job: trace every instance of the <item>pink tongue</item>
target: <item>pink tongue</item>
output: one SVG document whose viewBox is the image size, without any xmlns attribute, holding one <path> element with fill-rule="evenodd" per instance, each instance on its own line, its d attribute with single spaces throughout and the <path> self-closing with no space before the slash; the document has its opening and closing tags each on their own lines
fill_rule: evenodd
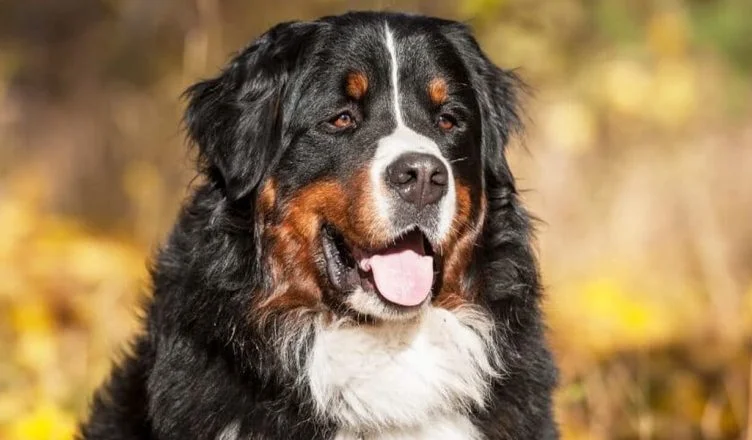
<svg viewBox="0 0 752 440">
<path fill-rule="evenodd" d="M 430 292 L 433 281 L 433 261 L 432 257 L 424 255 L 422 239 L 419 235 L 413 238 L 409 237 L 398 245 L 381 253 L 372 255 L 368 260 L 378 290 L 383 297 L 393 303 L 405 306 L 412 306 L 417 305 L 424 301 Z"/>
</svg>

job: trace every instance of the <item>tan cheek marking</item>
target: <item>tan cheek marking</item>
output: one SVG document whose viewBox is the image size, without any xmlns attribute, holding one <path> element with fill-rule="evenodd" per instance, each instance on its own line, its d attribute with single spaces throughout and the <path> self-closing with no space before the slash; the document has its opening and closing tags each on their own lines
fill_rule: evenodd
<svg viewBox="0 0 752 440">
<path fill-rule="evenodd" d="M 461 225 L 469 226 L 470 217 L 472 209 L 472 204 L 471 191 L 470 187 L 462 183 L 457 179 L 455 179 L 456 196 L 457 204 L 457 212 L 455 222 L 460 223 L 455 226 L 463 226 Z"/>
<path fill-rule="evenodd" d="M 364 97 L 367 91 L 369 84 L 368 79 L 364 73 L 360 72 L 353 72 L 348 75 L 346 81 L 346 91 L 348 95 L 355 100 L 359 100 Z"/>
<path fill-rule="evenodd" d="M 473 298 L 476 292 L 463 291 L 462 281 L 471 264 L 475 245 L 482 231 L 482 223 L 485 216 L 485 198 L 481 198 L 481 208 L 477 219 L 471 223 L 472 201 L 470 188 L 455 178 L 455 186 L 457 194 L 457 213 L 453 223 L 453 230 L 457 232 L 451 236 L 443 246 L 450 251 L 445 257 L 445 261 L 442 280 L 442 288 L 434 300 L 435 306 L 452 309 Z"/>
<path fill-rule="evenodd" d="M 363 244 L 367 247 L 379 247 L 386 241 L 389 234 L 389 227 L 385 220 L 379 215 L 375 198 L 375 193 L 378 189 L 372 187 L 370 176 L 370 171 L 367 167 L 354 174 L 348 185 L 354 189 L 354 199 L 353 214 L 350 220 L 350 231 L 353 236 L 358 238 L 357 241 Z"/>
<path fill-rule="evenodd" d="M 434 105 L 440 105 L 444 103 L 448 98 L 448 86 L 446 82 L 443 78 L 438 77 L 431 80 L 428 85 L 428 94 L 431 101 Z"/>
<path fill-rule="evenodd" d="M 286 219 L 303 236 L 318 240 L 318 234 L 323 222 L 331 224 L 350 241 L 354 244 L 369 247 L 381 246 L 388 239 L 388 228 L 378 213 L 374 198 L 374 191 L 371 186 L 368 167 L 354 172 L 350 179 L 343 183 L 328 181 L 317 183 L 306 189 L 288 203 Z"/>
<path fill-rule="evenodd" d="M 267 262 L 273 282 L 273 290 L 256 306 L 262 315 L 301 307 L 312 308 L 316 307 L 320 298 L 320 291 L 316 278 L 316 269 L 312 259 L 311 249 L 289 225 L 282 224 L 271 228 L 267 232 L 266 237 L 271 246 Z"/>
<path fill-rule="evenodd" d="M 258 206 L 259 212 L 265 215 L 269 213 L 274 209 L 276 201 L 276 193 L 277 189 L 275 180 L 270 178 L 263 185 L 259 194 L 258 201 Z"/>
<path fill-rule="evenodd" d="M 328 221 L 339 222 L 342 218 L 346 217 L 345 212 L 347 204 L 347 195 L 342 185 L 331 181 L 324 181 L 311 185 L 303 190 L 287 203 L 288 208 L 284 221 L 291 225 L 305 240 L 311 243 L 318 239 L 322 219 L 328 219 Z"/>
<path fill-rule="evenodd" d="M 269 244 L 267 251 L 267 266 L 272 279 L 272 291 L 259 300 L 255 307 L 260 321 L 275 313 L 297 309 L 308 310 L 321 308 L 322 289 L 319 271 L 314 258 L 320 244 L 320 230 L 323 222 L 330 223 L 349 240 L 358 245 L 370 246 L 381 245 L 387 240 L 387 229 L 378 216 L 367 167 L 353 174 L 352 178 L 343 184 L 335 181 L 323 181 L 312 184 L 300 190 L 287 201 L 276 207 L 282 220 L 277 223 L 265 226 L 264 241 Z M 259 198 L 260 209 L 269 209 L 277 203 L 276 184 L 270 180 L 262 189 Z"/>
<path fill-rule="evenodd" d="M 339 211 L 342 207 L 332 206 L 332 202 L 345 200 L 341 186 L 332 182 L 319 182 L 299 191 L 286 205 L 279 223 L 267 226 L 264 234 L 265 242 L 269 243 L 267 262 L 272 280 L 272 290 L 255 306 L 260 322 L 265 322 L 266 318 L 276 313 L 298 309 L 302 311 L 320 308 L 322 293 L 318 270 L 314 257 L 318 244 L 321 213 L 327 210 Z M 267 203 L 269 198 L 268 191 L 262 191 L 261 203 Z"/>
</svg>

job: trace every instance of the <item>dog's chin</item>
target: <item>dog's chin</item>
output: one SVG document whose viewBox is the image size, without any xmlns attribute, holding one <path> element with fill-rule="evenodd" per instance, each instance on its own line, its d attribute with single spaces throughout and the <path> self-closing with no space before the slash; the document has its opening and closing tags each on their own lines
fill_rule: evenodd
<svg viewBox="0 0 752 440">
<path fill-rule="evenodd" d="M 330 225 L 322 227 L 321 242 L 328 279 L 339 304 L 362 322 L 395 321 L 405 321 L 414 319 L 429 305 L 441 271 L 441 261 L 428 237 L 417 227 L 413 227 L 385 242 L 381 247 L 368 249 L 352 244 L 336 229 Z M 396 282 L 384 282 L 384 275 L 380 276 L 374 273 L 379 269 L 383 272 L 390 267 L 380 268 L 375 262 L 372 268 L 368 256 L 394 255 L 401 252 L 408 255 L 406 265 L 410 264 L 410 258 L 420 260 L 418 270 L 424 274 L 419 278 L 422 286 L 407 294 L 407 299 L 397 293 L 383 290 L 385 285 L 393 289 Z M 410 280 L 396 279 L 397 283 L 411 284 Z M 414 274 L 407 272 L 406 277 L 411 278 Z M 395 273 L 394 277 L 400 278 L 400 273 Z"/>
</svg>

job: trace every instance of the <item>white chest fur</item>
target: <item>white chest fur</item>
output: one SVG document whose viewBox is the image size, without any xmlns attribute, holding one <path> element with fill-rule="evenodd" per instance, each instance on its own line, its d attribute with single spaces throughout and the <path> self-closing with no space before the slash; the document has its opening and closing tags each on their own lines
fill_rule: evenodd
<svg viewBox="0 0 752 440">
<path fill-rule="evenodd" d="M 483 314 L 468 307 L 450 311 L 430 307 L 415 321 L 404 323 L 387 323 L 376 326 L 319 325 L 307 367 L 309 386 L 318 412 L 336 420 L 341 427 L 337 439 L 460 438 L 468 439 L 477 438 L 477 432 L 465 415 L 473 406 L 483 406 L 489 390 L 490 379 L 498 373 L 498 363 L 493 341 L 492 322 Z"/>
<path fill-rule="evenodd" d="M 347 429 L 341 429 L 336 435 L 334 440 L 453 440 L 480 440 L 481 436 L 477 429 L 472 424 L 466 416 L 455 415 L 453 416 L 431 420 L 422 425 L 409 428 L 394 428 L 381 430 L 377 432 L 367 433 L 356 433 Z"/>
</svg>

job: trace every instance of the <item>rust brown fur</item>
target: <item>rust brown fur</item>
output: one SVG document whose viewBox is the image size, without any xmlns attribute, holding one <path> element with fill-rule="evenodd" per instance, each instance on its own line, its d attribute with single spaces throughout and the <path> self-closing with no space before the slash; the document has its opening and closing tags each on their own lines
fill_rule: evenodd
<svg viewBox="0 0 752 440">
<path fill-rule="evenodd" d="M 375 210 L 375 204 L 365 168 L 355 173 L 345 184 L 328 180 L 318 181 L 298 191 L 281 204 L 277 199 L 276 183 L 271 179 L 264 184 L 259 197 L 260 212 L 265 215 L 273 209 L 278 209 L 280 219 L 265 228 L 264 237 L 268 247 L 269 257 L 268 264 L 275 289 L 257 304 L 259 311 L 265 314 L 302 308 L 308 310 L 320 308 L 324 282 L 315 263 L 321 240 L 320 232 L 323 224 L 330 224 L 340 231 L 350 244 L 365 248 L 377 248 L 386 244 L 389 237 Z M 485 199 L 481 197 L 481 210 L 474 213 L 470 187 L 455 178 L 455 186 L 457 194 L 457 210 L 452 226 L 452 231 L 442 245 L 444 260 L 441 288 L 433 300 L 435 306 L 453 309 L 474 298 L 474 290 L 469 292 L 463 282 L 472 260 L 473 248 L 479 236 L 485 211 Z"/>
<path fill-rule="evenodd" d="M 348 95 L 355 100 L 359 100 L 364 97 L 368 89 L 369 83 L 367 76 L 361 72 L 353 72 L 348 74 L 346 82 L 346 91 Z"/>
<path fill-rule="evenodd" d="M 468 186 L 455 179 L 455 183 L 457 198 L 457 211 L 453 222 L 452 233 L 442 246 L 445 250 L 443 273 L 440 292 L 434 297 L 434 305 L 449 309 L 453 309 L 474 298 L 475 294 L 474 289 L 467 291 L 468 286 L 464 286 L 463 281 L 472 261 L 474 246 L 482 229 L 482 222 L 485 215 L 485 199 L 481 197 L 481 207 L 479 212 L 473 212 L 471 190 Z"/>
<path fill-rule="evenodd" d="M 316 266 L 316 257 L 321 241 L 320 231 L 323 224 L 332 224 L 351 244 L 365 248 L 383 246 L 388 240 L 385 225 L 381 224 L 377 216 L 366 168 L 356 173 L 344 184 L 328 180 L 318 181 L 299 190 L 286 201 L 276 200 L 276 187 L 273 181 L 267 182 L 261 191 L 260 204 L 263 213 L 276 203 L 280 219 L 264 228 L 264 239 L 269 257 L 268 264 L 275 289 L 257 303 L 257 310 L 263 315 L 298 308 L 314 309 L 320 307 L 324 282 Z"/>
<path fill-rule="evenodd" d="M 448 87 L 447 82 L 443 78 L 437 77 L 430 81 L 428 85 L 428 94 L 430 99 L 433 104 L 437 106 L 443 104 L 448 98 Z"/>
</svg>

